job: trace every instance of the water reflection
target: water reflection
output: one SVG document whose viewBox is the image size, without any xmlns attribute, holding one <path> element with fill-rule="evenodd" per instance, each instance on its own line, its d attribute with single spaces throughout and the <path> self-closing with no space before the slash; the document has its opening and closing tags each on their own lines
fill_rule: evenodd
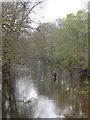
<svg viewBox="0 0 90 120">
<path fill-rule="evenodd" d="M 22 77 L 21 76 L 18 80 L 17 78 L 16 87 L 16 97 L 17 101 L 23 101 L 21 102 L 20 102 L 17 104 L 20 115 L 22 113 L 24 113 L 24 115 L 26 110 L 28 115 L 28 117 L 39 118 L 52 118 L 61 117 L 58 115 L 56 115 L 56 109 L 57 109 L 55 105 L 55 102 L 52 100 L 48 99 L 48 97 L 39 95 L 38 93 L 38 89 L 35 87 L 33 81 L 29 78 L 31 77 L 27 77 L 26 76 Z"/>
<path fill-rule="evenodd" d="M 53 73 L 54 69 L 50 66 L 47 65 L 42 62 L 38 61 L 39 62 L 32 61 L 30 68 L 26 69 L 23 68 L 18 71 L 18 72 L 14 70 L 15 77 L 14 88 L 15 99 L 9 100 L 8 99 L 6 100 L 5 109 L 6 114 L 4 116 L 8 118 L 10 117 L 25 118 L 55 118 L 74 117 L 87 117 L 88 113 L 89 112 L 84 112 L 89 110 L 88 109 L 88 105 L 84 103 L 83 99 L 77 94 L 77 90 L 78 91 L 80 87 L 79 84 L 80 80 L 78 79 L 77 75 L 72 78 L 70 77 L 68 72 L 66 71 L 65 71 L 61 74 L 60 75 L 60 71 L 57 70 L 57 81 L 58 82 L 54 83 L 53 78 Z M 83 111 L 83 107 L 86 110 L 84 111 Z"/>
<path fill-rule="evenodd" d="M 36 91 L 32 80 L 28 79 L 30 78 L 25 76 L 22 78 L 22 77 L 18 79 L 17 78 L 16 87 L 16 97 L 17 99 L 21 99 L 25 101 L 24 102 L 28 100 L 29 99 L 33 98 L 37 98 L 38 94 L 37 91 Z"/>
</svg>

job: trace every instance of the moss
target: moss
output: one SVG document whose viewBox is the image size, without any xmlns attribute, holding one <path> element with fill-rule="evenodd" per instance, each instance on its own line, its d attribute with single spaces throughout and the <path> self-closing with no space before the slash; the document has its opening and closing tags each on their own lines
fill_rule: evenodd
<svg viewBox="0 0 90 120">
<path fill-rule="evenodd" d="M 83 65 L 83 69 L 88 69 L 88 63 L 86 63 Z"/>
</svg>

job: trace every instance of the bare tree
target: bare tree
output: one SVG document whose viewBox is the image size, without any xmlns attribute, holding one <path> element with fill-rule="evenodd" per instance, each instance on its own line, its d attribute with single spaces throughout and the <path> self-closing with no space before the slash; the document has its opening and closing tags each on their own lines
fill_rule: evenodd
<svg viewBox="0 0 90 120">
<path fill-rule="evenodd" d="M 35 22 L 32 18 L 34 13 L 35 14 L 36 14 L 35 11 L 39 11 L 38 10 L 43 3 L 43 0 L 31 0 L 28 2 L 3 2 L 2 5 L 2 43 L 3 47 L 2 54 L 2 58 L 3 62 L 2 67 L 3 85 L 2 87 L 3 89 L 3 105 L 5 101 L 5 97 L 7 97 L 6 91 L 7 92 L 11 93 L 9 97 L 11 98 L 11 96 L 13 93 L 12 87 L 10 85 L 10 66 L 14 63 L 16 62 L 16 56 L 20 55 L 20 50 L 18 48 L 18 44 L 20 44 L 20 40 L 23 38 L 21 37 L 25 38 L 25 35 L 30 34 L 31 30 L 32 32 L 33 26 L 31 24 Z M 5 84 L 8 84 L 8 88 L 5 87 Z M 7 79 L 8 77 L 8 81 Z"/>
</svg>

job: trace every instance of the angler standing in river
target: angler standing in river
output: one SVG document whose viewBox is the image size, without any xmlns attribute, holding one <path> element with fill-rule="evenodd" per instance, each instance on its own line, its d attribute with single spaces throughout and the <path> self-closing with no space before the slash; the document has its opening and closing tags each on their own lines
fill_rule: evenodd
<svg viewBox="0 0 90 120">
<path fill-rule="evenodd" d="M 56 74 L 55 70 L 53 74 L 54 82 L 56 82 Z"/>
</svg>

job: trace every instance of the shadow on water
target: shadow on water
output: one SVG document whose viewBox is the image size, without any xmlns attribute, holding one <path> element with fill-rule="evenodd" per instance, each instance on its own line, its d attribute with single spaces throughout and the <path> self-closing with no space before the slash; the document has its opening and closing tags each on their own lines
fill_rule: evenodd
<svg viewBox="0 0 90 120">
<path fill-rule="evenodd" d="M 70 76 L 68 71 L 64 71 L 62 72 L 59 70 L 57 70 L 57 80 L 55 84 L 52 77 L 54 69 L 50 66 L 45 64 L 44 62 L 38 61 L 37 62 L 33 61 L 32 60 L 30 68 L 25 68 L 23 67 L 17 70 L 18 69 L 13 68 L 13 74 L 11 75 L 15 77 L 13 78 L 12 76 L 12 82 L 13 80 L 15 81 L 11 83 L 11 87 L 13 83 L 13 86 L 14 98 L 10 100 L 8 99 L 6 99 L 4 108 L 4 112 L 3 117 L 8 118 L 52 118 L 67 118 L 65 117 L 72 118 L 87 118 L 88 116 L 88 106 L 87 102 L 84 102 L 83 98 L 79 96 L 78 92 L 80 88 L 80 84 L 79 75 L 75 73 L 73 77 Z"/>
</svg>

